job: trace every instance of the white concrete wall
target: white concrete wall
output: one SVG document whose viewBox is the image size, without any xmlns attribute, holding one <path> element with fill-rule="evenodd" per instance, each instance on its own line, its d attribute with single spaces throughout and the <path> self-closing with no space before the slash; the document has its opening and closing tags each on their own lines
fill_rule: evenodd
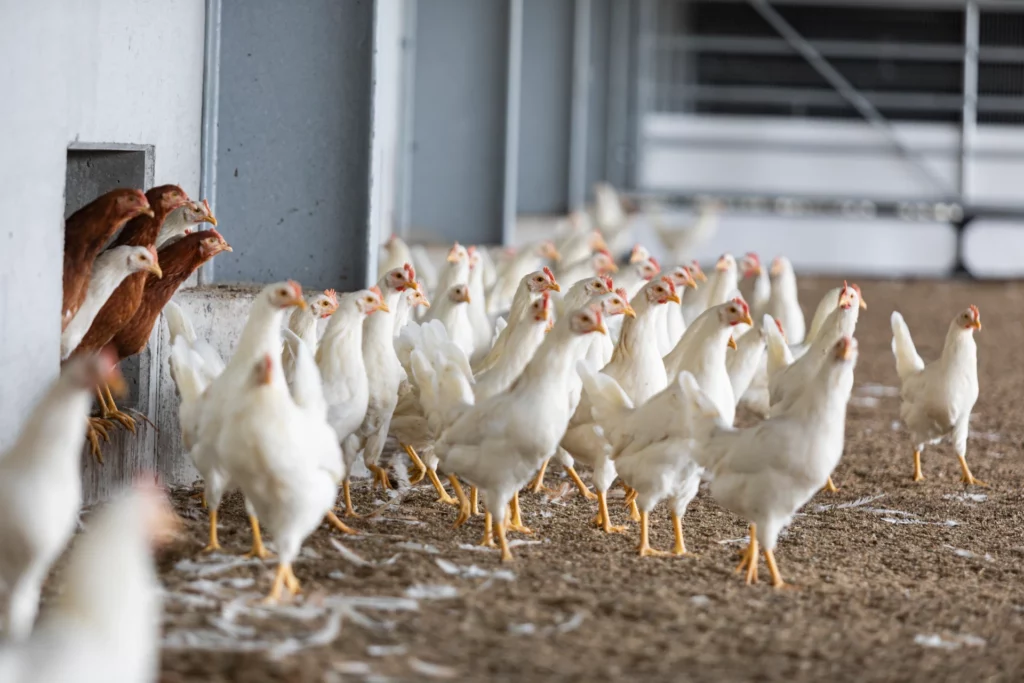
<svg viewBox="0 0 1024 683">
<path fill-rule="evenodd" d="M 204 19 L 204 0 L 92 0 L 83 3 L 60 0 L 0 0 L 0 21 L 6 38 L 0 42 L 0 87 L 4 103 L 0 110 L 0 203 L 8 217 L 0 231 L 0 405 L 0 448 L 10 443 L 27 412 L 59 369 L 59 319 L 66 149 L 73 142 L 154 144 L 155 148 L 155 181 L 180 183 L 188 193 L 198 192 Z"/>
</svg>

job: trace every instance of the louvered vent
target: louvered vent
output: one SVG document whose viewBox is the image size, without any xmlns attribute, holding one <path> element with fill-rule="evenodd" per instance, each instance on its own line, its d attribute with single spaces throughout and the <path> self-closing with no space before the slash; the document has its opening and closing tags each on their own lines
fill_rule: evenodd
<svg viewBox="0 0 1024 683">
<path fill-rule="evenodd" d="M 858 118 L 858 113 L 746 2 L 658 0 L 654 16 L 650 82 L 654 111 L 827 118 Z M 771 5 L 889 120 L 959 122 L 961 118 L 964 52 L 964 10 L 948 6 L 916 7 L 842 6 L 823 0 L 817 3 Z M 978 121 L 982 123 L 1024 124 L 1024 12 L 981 10 Z"/>
</svg>

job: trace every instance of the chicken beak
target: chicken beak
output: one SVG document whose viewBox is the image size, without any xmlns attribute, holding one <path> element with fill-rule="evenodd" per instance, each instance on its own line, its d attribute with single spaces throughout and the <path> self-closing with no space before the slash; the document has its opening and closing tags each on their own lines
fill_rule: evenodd
<svg viewBox="0 0 1024 683">
<path fill-rule="evenodd" d="M 610 263 L 608 267 L 608 271 L 612 273 L 617 273 L 619 269 L 617 265 L 613 263 Z"/>
<path fill-rule="evenodd" d="M 623 311 L 623 315 L 627 316 L 631 318 L 636 318 L 636 313 L 632 306 L 627 303 Z"/>
<path fill-rule="evenodd" d="M 387 304 L 382 300 L 375 310 L 381 312 L 390 313 L 390 309 Z"/>
<path fill-rule="evenodd" d="M 212 215 L 207 215 L 203 217 L 203 221 L 207 222 L 215 226 L 218 224 L 216 218 Z"/>
<path fill-rule="evenodd" d="M 160 279 L 163 275 L 162 270 L 158 263 L 152 263 L 145 269 L 149 272 L 153 274 L 156 278 Z"/>
<path fill-rule="evenodd" d="M 593 330 L 602 334 L 607 335 L 608 333 L 606 326 L 602 323 L 597 327 Z"/>
<path fill-rule="evenodd" d="M 697 280 L 702 283 L 706 283 L 707 282 L 707 278 L 706 274 L 702 271 L 699 271 L 695 276 L 696 280 Z"/>
<path fill-rule="evenodd" d="M 687 287 L 693 289 L 698 289 L 698 285 L 696 281 L 692 278 L 685 283 L 686 288 Z"/>
<path fill-rule="evenodd" d="M 294 300 L 294 305 L 303 310 L 307 309 L 308 305 L 304 299 L 300 297 Z"/>
<path fill-rule="evenodd" d="M 667 299 L 667 303 L 668 302 L 676 304 L 681 304 L 681 299 L 678 294 L 672 292 Z"/>
<path fill-rule="evenodd" d="M 559 292 L 561 291 L 560 285 L 556 282 L 552 282 L 549 286 L 550 291 Z"/>
<path fill-rule="evenodd" d="M 407 286 L 412 289 L 419 291 L 421 291 L 420 284 L 416 281 L 414 280 L 409 282 Z"/>
<path fill-rule="evenodd" d="M 469 292 L 467 292 L 463 300 L 467 304 L 471 303 L 471 296 Z"/>
<path fill-rule="evenodd" d="M 448 254 L 446 259 L 448 263 L 454 263 L 458 262 L 459 258 L 457 252 L 452 251 Z"/>
<path fill-rule="evenodd" d="M 145 215 L 151 218 L 155 217 L 155 213 L 153 209 L 149 207 L 148 207 L 142 211 L 140 215 Z"/>
<path fill-rule="evenodd" d="M 637 251 L 635 249 L 631 254 L 629 262 L 631 264 L 635 264 L 640 262 L 644 260 L 643 254 Z"/>
<path fill-rule="evenodd" d="M 867 305 L 865 301 L 861 298 L 859 303 L 859 307 L 862 309 L 867 309 Z"/>
<path fill-rule="evenodd" d="M 728 340 L 728 347 L 734 350 L 738 349 L 737 348 L 737 345 L 735 339 L 731 334 Z"/>
<path fill-rule="evenodd" d="M 747 313 L 742 321 L 744 324 L 752 326 L 753 322 L 752 318 L 749 313 Z"/>
<path fill-rule="evenodd" d="M 971 324 L 971 328 L 977 330 L 981 330 L 982 328 L 982 324 L 979 317 L 979 319 L 974 320 Z"/>
<path fill-rule="evenodd" d="M 421 305 L 425 308 L 429 309 L 431 307 L 431 303 L 427 300 L 424 298 L 421 303 L 420 305 Z"/>
<path fill-rule="evenodd" d="M 728 262 L 724 259 L 719 259 L 716 264 L 716 271 L 724 271 L 728 269 Z"/>
<path fill-rule="evenodd" d="M 233 252 L 233 248 L 230 245 L 225 242 L 221 246 L 221 251 L 232 252 Z"/>
</svg>

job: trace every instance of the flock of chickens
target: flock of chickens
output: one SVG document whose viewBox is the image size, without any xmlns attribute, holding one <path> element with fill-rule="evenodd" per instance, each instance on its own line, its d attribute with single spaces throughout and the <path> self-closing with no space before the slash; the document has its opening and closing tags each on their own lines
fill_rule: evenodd
<svg viewBox="0 0 1024 683">
<path fill-rule="evenodd" d="M 293 281 L 268 285 L 256 298 L 230 359 L 224 362 L 170 297 L 198 266 L 229 247 L 216 230 L 195 231 L 200 222 L 217 223 L 206 204 L 194 202 L 177 186 L 112 191 L 67 219 L 62 329 L 63 372 L 31 415 L 14 447 L 0 456 L 0 579 L 8 588 L 5 632 L 16 641 L 32 634 L 42 582 L 74 532 L 81 502 L 79 452 L 85 436 L 99 455 L 99 440 L 117 423 L 134 430 L 134 420 L 115 406 L 120 361 L 142 350 L 162 311 L 171 335 L 170 370 L 179 394 L 182 441 L 204 481 L 210 528 L 205 550 L 219 550 L 217 511 L 224 493 L 237 486 L 243 493 L 253 532 L 252 556 L 267 558 L 260 526 L 273 537 L 278 563 L 268 603 L 301 589 L 291 566 L 306 538 L 325 521 L 344 533 L 357 533 L 338 517 L 357 517 L 348 480 L 361 458 L 377 487 L 392 488 L 384 449 L 390 438 L 400 445 L 386 456 L 411 460 L 414 485 L 427 478 L 442 504 L 457 506 L 456 528 L 484 511 L 482 544 L 500 548 L 502 561 L 512 559 L 507 534 L 528 533 L 519 508 L 520 491 L 541 491 L 552 458 L 586 498 L 596 500 L 595 526 L 606 533 L 622 532 L 608 513 L 608 491 L 618 479 L 639 532 L 640 555 L 686 555 L 682 519 L 703 478 L 717 503 L 750 521 L 750 541 L 739 568 L 748 583 L 756 582 L 761 550 L 774 586 L 785 586 L 773 554 L 779 534 L 800 507 L 822 488 L 835 489 L 830 476 L 843 452 L 845 417 L 857 356 L 855 329 L 864 300 L 857 285 L 844 283 L 823 296 L 808 327 L 801 312 L 793 267 L 781 256 L 765 269 L 755 254 L 721 256 L 708 276 L 695 261 L 665 269 L 639 244 L 621 267 L 610 251 L 629 244 L 631 217 L 613 189 L 596 188 L 595 229 L 588 214 L 572 215 L 556 239 L 495 253 L 455 243 L 438 272 L 422 250 L 393 237 L 385 244 L 377 285 L 360 291 L 306 293 Z M 974 306 L 953 317 L 941 358 L 925 365 L 900 314 L 892 313 L 893 351 L 902 385 L 901 416 L 913 438 L 916 481 L 923 447 L 950 437 L 967 484 L 979 484 L 965 462 L 969 417 L 978 395 L 975 331 L 982 327 Z M 75 548 L 72 566 L 148 554 L 148 543 L 171 526 L 155 493 L 142 489 L 108 509 Z M 62 595 L 46 635 L 98 600 L 84 580 Z M 671 552 L 650 547 L 649 515 L 666 500 L 675 533 Z M 145 600 L 136 599 L 116 628 L 138 627 Z M 739 405 L 764 419 L 750 429 L 732 426 Z M 578 464 L 591 469 L 593 491 L 579 474 Z M 94 391 L 100 414 L 89 416 Z"/>
</svg>

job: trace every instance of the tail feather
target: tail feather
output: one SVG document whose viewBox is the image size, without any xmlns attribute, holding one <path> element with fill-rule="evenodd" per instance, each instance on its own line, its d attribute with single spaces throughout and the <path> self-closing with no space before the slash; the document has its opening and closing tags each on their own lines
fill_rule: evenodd
<svg viewBox="0 0 1024 683">
<path fill-rule="evenodd" d="M 891 346 L 896 362 L 897 373 L 902 380 L 922 370 L 925 364 L 917 352 L 908 327 L 900 313 L 893 311 L 891 318 L 891 326 L 893 334 L 893 338 Z"/>
<path fill-rule="evenodd" d="M 766 314 L 763 320 L 762 329 L 766 331 L 767 353 L 767 367 L 769 379 L 780 370 L 793 363 L 793 355 L 785 339 L 771 316 Z"/>
<path fill-rule="evenodd" d="M 598 422 L 606 420 L 628 411 L 632 411 L 634 407 L 633 402 L 621 387 L 616 380 L 602 373 L 593 371 L 584 361 L 578 361 L 577 370 L 582 380 L 583 388 L 591 402 L 593 417 Z"/>
<path fill-rule="evenodd" d="M 328 408 L 323 392 L 322 380 L 311 350 L 305 342 L 289 329 L 282 329 L 286 345 L 294 356 L 294 363 L 293 376 L 289 382 L 293 399 L 298 406 L 308 411 L 326 419 Z"/>
<path fill-rule="evenodd" d="M 183 405 L 191 405 L 198 401 L 207 386 L 203 374 L 200 369 L 203 363 L 202 358 L 190 348 L 185 336 L 177 336 L 172 345 L 169 361 L 171 375 L 177 389 Z"/>
<path fill-rule="evenodd" d="M 197 335 L 190 319 L 180 306 L 179 306 L 172 300 L 167 302 L 163 311 L 168 327 L 172 344 L 176 338 L 180 336 L 184 337 L 190 346 L 194 345 L 197 340 Z"/>
</svg>

